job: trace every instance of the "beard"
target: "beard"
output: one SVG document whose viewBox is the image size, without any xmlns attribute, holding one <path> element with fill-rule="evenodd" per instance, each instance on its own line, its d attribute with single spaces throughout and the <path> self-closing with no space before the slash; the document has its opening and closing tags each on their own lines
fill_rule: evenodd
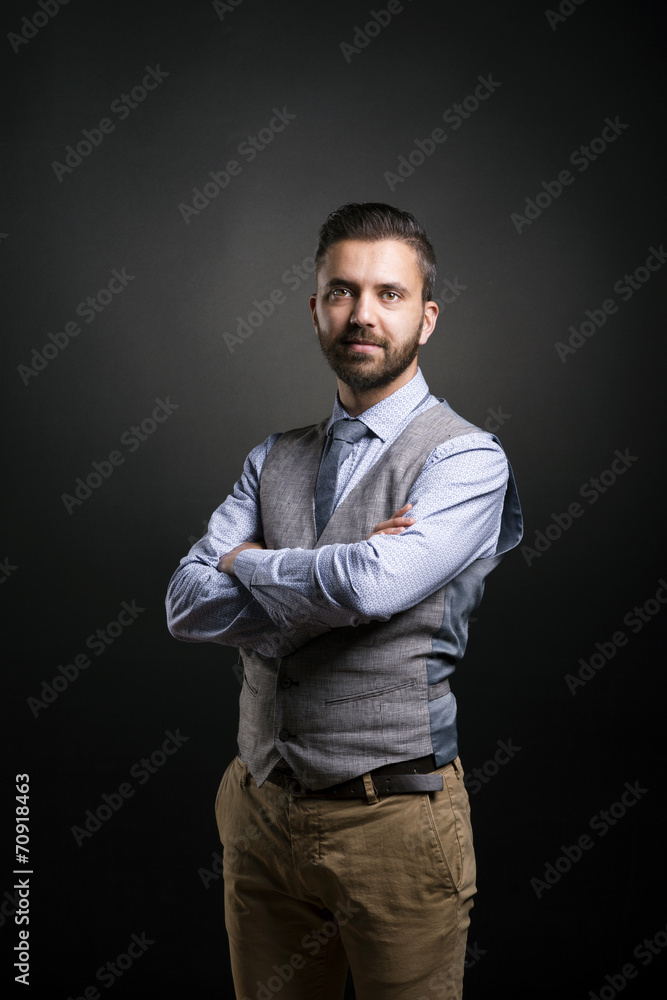
<svg viewBox="0 0 667 1000">
<path fill-rule="evenodd" d="M 390 342 L 363 328 L 351 326 L 333 342 L 325 342 L 316 315 L 315 324 L 321 350 L 329 365 L 339 379 L 356 392 L 385 387 L 401 375 L 410 365 L 418 354 L 419 342 L 424 319 L 423 313 L 418 327 L 408 341 L 399 346 L 392 346 Z M 382 347 L 382 353 L 367 354 L 353 351 L 345 341 L 358 338 Z"/>
</svg>

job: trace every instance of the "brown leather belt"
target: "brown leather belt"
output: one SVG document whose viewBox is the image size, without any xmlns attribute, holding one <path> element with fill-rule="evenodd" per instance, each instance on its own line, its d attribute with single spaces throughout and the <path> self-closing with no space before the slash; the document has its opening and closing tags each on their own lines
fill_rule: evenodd
<svg viewBox="0 0 667 1000">
<path fill-rule="evenodd" d="M 421 758 L 384 765 L 369 772 L 376 795 L 421 793 L 442 790 L 444 786 L 443 775 L 430 773 L 436 770 L 435 758 L 432 754 Z M 333 798 L 340 799 L 345 798 L 368 797 L 362 775 L 323 789 L 312 790 L 290 771 L 276 767 L 267 775 L 267 780 L 290 792 L 294 797 Z"/>
</svg>

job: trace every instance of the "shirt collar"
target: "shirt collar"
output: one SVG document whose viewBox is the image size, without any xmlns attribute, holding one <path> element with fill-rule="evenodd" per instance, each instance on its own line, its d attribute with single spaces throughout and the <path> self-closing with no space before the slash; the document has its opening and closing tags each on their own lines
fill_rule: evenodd
<svg viewBox="0 0 667 1000">
<path fill-rule="evenodd" d="M 430 395 L 428 386 L 419 367 L 417 372 L 409 382 L 362 413 L 357 417 L 364 423 L 380 438 L 385 441 L 395 432 L 397 425 L 403 424 L 411 412 Z M 336 392 L 332 415 L 327 426 L 327 433 L 336 420 L 351 417 L 342 405 Z"/>
</svg>

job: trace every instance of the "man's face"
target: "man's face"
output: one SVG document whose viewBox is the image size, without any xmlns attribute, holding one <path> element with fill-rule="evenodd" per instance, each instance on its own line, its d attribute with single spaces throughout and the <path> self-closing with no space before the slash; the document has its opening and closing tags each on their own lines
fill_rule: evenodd
<svg viewBox="0 0 667 1000">
<path fill-rule="evenodd" d="M 317 294 L 310 298 L 313 320 L 322 350 L 329 364 L 340 380 L 356 391 L 380 388 L 390 384 L 409 369 L 417 370 L 418 347 L 426 342 L 435 325 L 437 304 L 422 302 L 422 280 L 415 251 L 403 242 L 395 240 L 375 241 L 343 240 L 332 245 L 327 252 L 319 273 Z"/>
</svg>

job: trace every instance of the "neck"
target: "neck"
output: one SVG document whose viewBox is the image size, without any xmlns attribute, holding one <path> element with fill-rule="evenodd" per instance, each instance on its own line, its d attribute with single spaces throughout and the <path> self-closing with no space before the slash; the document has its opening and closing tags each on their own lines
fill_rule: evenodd
<svg viewBox="0 0 667 1000">
<path fill-rule="evenodd" d="M 417 358 L 400 376 L 385 386 L 379 387 L 374 389 L 360 390 L 353 389 L 339 378 L 337 379 L 338 395 L 341 404 L 351 417 L 356 417 L 395 392 L 410 381 L 417 374 L 418 366 Z"/>
</svg>

